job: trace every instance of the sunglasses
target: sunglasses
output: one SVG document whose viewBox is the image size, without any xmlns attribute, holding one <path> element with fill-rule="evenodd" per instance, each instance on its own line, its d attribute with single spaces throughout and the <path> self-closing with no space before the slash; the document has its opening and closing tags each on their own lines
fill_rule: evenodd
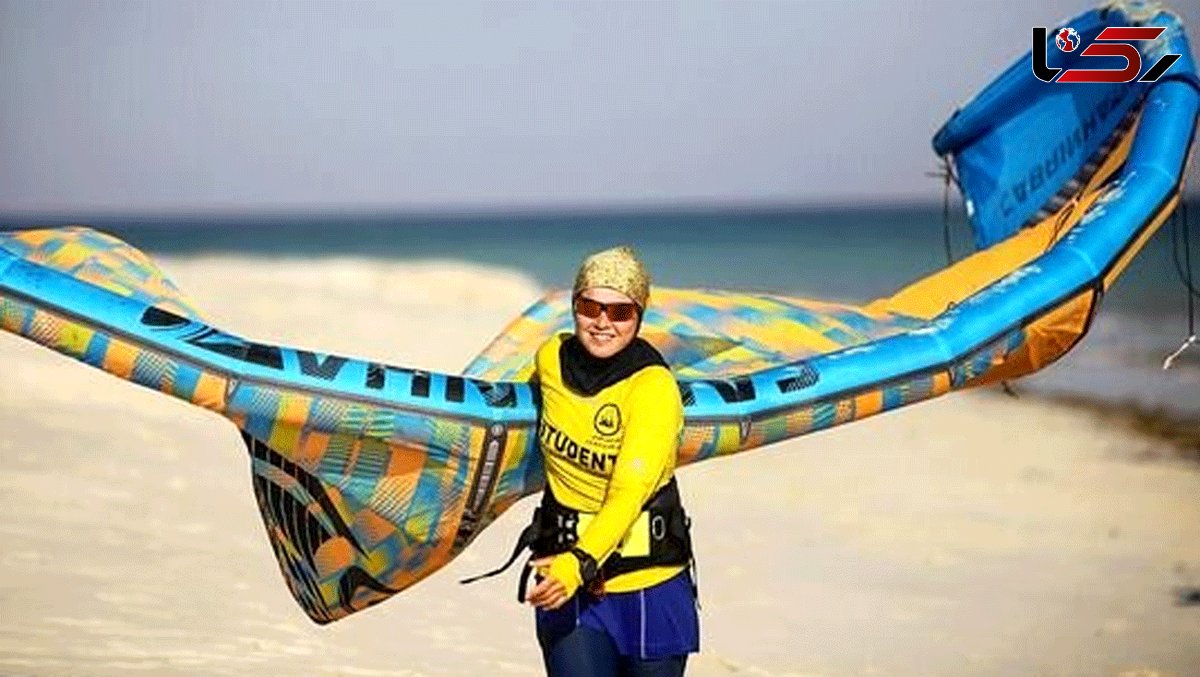
<svg viewBox="0 0 1200 677">
<path fill-rule="evenodd" d="M 627 302 L 605 303 L 589 298 L 581 296 L 574 300 L 574 313 L 590 319 L 597 319 L 603 312 L 611 322 L 623 322 L 632 320 L 638 315 L 638 307 L 635 303 Z"/>
</svg>

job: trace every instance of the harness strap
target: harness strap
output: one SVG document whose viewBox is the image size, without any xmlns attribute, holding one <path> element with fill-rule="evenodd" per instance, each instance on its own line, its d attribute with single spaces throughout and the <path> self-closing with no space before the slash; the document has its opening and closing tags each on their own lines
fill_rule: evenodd
<svg viewBox="0 0 1200 677">
<path fill-rule="evenodd" d="M 517 599 L 519 603 L 524 603 L 529 579 L 535 568 L 527 562 L 523 567 L 522 572 L 519 579 L 517 591 Z"/>
<path fill-rule="evenodd" d="M 524 550 L 532 546 L 538 535 L 538 519 L 540 508 L 534 512 L 534 520 L 522 531 L 508 560 L 501 566 L 494 570 L 468 578 L 460 580 L 460 584 L 468 584 L 503 573 L 512 565 Z M 528 577 L 528 566 L 522 576 L 523 583 Z M 523 590 L 520 596 L 523 598 Z"/>
<path fill-rule="evenodd" d="M 680 505 L 676 480 L 674 476 L 643 505 L 643 511 L 651 511 L 650 535 L 653 551 L 649 555 L 623 558 L 615 552 L 602 567 L 589 555 L 575 546 L 579 512 L 561 505 L 547 487 L 543 495 L 542 505 L 535 509 L 531 523 L 523 529 L 508 560 L 499 568 L 468 578 L 460 580 L 460 584 L 467 584 L 498 575 L 507 570 L 528 547 L 534 557 L 542 557 L 572 551 L 580 561 L 585 587 L 594 587 L 597 582 L 648 566 L 659 564 L 680 564 L 694 566 L 690 537 L 690 521 Z M 517 600 L 524 603 L 529 579 L 535 570 L 528 562 L 524 566 L 518 583 Z"/>
</svg>

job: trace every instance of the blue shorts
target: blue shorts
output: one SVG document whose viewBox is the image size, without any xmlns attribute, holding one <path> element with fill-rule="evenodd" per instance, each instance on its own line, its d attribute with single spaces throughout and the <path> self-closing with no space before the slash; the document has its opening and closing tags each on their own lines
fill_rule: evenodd
<svg viewBox="0 0 1200 677">
<path fill-rule="evenodd" d="M 608 634 L 622 657 L 650 660 L 684 655 L 699 651 L 699 625 L 696 599 L 690 574 L 686 569 L 670 579 L 646 589 L 622 593 L 608 593 L 599 598 L 582 590 L 560 608 L 552 611 L 536 609 L 536 622 L 538 638 L 544 652 L 581 625 Z"/>
</svg>

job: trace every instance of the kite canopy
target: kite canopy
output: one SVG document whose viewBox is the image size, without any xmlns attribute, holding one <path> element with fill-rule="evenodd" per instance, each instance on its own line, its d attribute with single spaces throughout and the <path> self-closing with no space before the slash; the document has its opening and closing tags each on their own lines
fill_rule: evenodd
<svg viewBox="0 0 1200 677">
<path fill-rule="evenodd" d="M 1177 204 L 1200 101 L 1192 58 L 1178 20 L 1164 12 L 1146 21 L 1169 29 L 1154 49 L 1185 55 L 1158 84 L 1091 85 L 1045 84 L 1032 76 L 1027 55 L 956 114 L 934 138 L 935 150 L 957 166 L 979 251 L 891 295 L 860 307 L 773 295 L 656 288 L 642 333 L 663 352 L 680 381 L 686 416 L 680 465 L 762 446 L 961 389 L 1025 375 L 1060 358 L 1083 336 L 1106 290 Z M 567 293 L 551 293 L 514 320 L 461 375 L 449 375 L 249 341 L 212 327 L 144 255 L 117 239 L 85 227 L 0 234 L 0 327 L 118 376 L 220 413 L 240 428 L 252 461 L 253 484 L 267 532 L 290 590 L 314 621 L 326 623 L 386 599 L 442 567 L 504 510 L 545 483 L 534 433 L 538 407 L 529 381 L 535 347 L 572 324 Z M 1086 40 L 1104 25 L 1133 25 L 1137 18 L 1111 8 L 1072 21 Z"/>
<path fill-rule="evenodd" d="M 1141 69 L 1134 81 L 1122 83 L 1046 83 L 1033 76 L 1030 55 L 1016 62 L 952 117 L 935 135 L 932 148 L 940 156 L 952 156 L 978 247 L 986 248 L 1059 212 L 1070 203 L 1134 122 L 1149 90 L 1171 81 L 1197 83 L 1195 67 L 1179 18 L 1135 2 L 1091 10 L 1063 24 L 1078 33 L 1080 45 L 1090 45 L 1106 27 L 1154 26 L 1167 28 L 1157 40 L 1133 42 L 1141 57 Z M 1084 48 L 1066 52 L 1056 46 L 1055 29 L 1047 37 L 1047 67 L 1059 69 L 1121 69 L 1127 65 L 1123 56 L 1083 56 Z M 1177 181 L 1171 173 L 1186 154 L 1187 142 L 1170 147 L 1166 156 L 1153 163 L 1150 153 L 1161 150 L 1150 146 L 1139 149 L 1133 161 L 1146 161 L 1146 168 L 1165 172 L 1161 178 L 1171 185 Z M 1182 55 L 1158 82 L 1140 82 L 1166 53 Z M 1171 118 L 1186 131 L 1193 123 L 1182 115 Z M 1178 129 L 1160 138 L 1178 138 Z"/>
</svg>

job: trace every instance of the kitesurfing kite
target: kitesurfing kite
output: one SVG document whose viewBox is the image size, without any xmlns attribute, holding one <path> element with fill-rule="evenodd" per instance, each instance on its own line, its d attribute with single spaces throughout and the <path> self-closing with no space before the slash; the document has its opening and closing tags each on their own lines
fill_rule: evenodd
<svg viewBox="0 0 1200 677">
<path fill-rule="evenodd" d="M 1162 26 L 1158 39 L 1134 41 L 1146 73 L 1165 55 L 1181 54 L 1156 81 L 1081 84 L 1043 81 L 1034 76 L 1030 55 L 1017 62 L 951 118 L 933 138 L 933 148 L 955 171 L 974 233 L 976 253 L 889 296 L 858 307 L 774 295 L 656 288 L 641 334 L 662 351 L 680 382 L 686 415 L 679 465 L 752 449 L 958 390 L 1028 375 L 1061 357 L 1085 335 L 1107 289 L 1176 206 L 1197 117 L 1200 83 L 1181 25 L 1170 13 L 1141 14 L 1118 6 L 1084 13 L 1069 24 L 1087 45 L 1107 26 Z M 535 348 L 553 333 L 571 329 L 568 294 L 552 292 L 516 319 L 458 376 L 254 342 L 214 328 L 141 252 L 112 237 L 81 226 L 0 234 L 0 327 L 115 375 L 219 413 L 239 427 L 252 460 L 253 486 L 271 543 L 291 592 L 313 620 L 324 624 L 384 600 L 446 565 L 504 510 L 545 484 L 536 438 L 537 402 L 529 380 Z M 1047 68 L 1125 68 L 1125 57 L 1087 58 L 1057 48 L 1050 32 Z"/>
</svg>

